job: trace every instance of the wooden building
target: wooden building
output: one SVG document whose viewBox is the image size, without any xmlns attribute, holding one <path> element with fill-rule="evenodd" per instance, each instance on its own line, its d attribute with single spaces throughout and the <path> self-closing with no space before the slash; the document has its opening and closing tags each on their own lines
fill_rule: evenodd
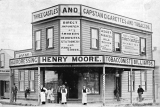
<svg viewBox="0 0 160 107">
<path fill-rule="evenodd" d="M 9 98 L 9 93 L 10 87 L 9 89 L 10 79 L 10 74 L 9 59 L 15 58 L 14 57 L 14 51 L 9 49 L 1 49 L 0 52 L 0 99 L 3 98 Z"/>
<path fill-rule="evenodd" d="M 24 98 L 24 91 L 26 87 L 31 87 L 31 92 L 30 99 L 39 99 L 38 95 L 40 84 L 44 84 L 46 88 L 53 87 L 56 89 L 58 84 L 66 84 L 68 91 L 68 100 L 73 99 L 81 100 L 82 95 L 81 92 L 82 86 L 85 85 L 90 89 L 90 94 L 88 94 L 88 101 L 92 102 L 101 101 L 112 100 L 115 98 L 114 94 L 115 90 L 118 92 L 121 99 L 130 99 L 132 103 L 137 97 L 137 91 L 138 85 L 142 85 L 145 91 L 143 95 L 145 99 L 153 99 L 153 88 L 152 84 L 153 82 L 154 60 L 152 60 L 152 25 L 149 23 L 118 15 L 86 6 L 77 4 L 78 5 L 69 4 L 67 5 L 62 4 L 51 7 L 32 13 L 32 49 L 28 50 L 16 51 L 15 55 L 31 53 L 27 57 L 15 58 L 10 60 L 11 75 L 14 75 L 14 81 L 19 88 L 18 94 L 18 98 Z"/>
</svg>

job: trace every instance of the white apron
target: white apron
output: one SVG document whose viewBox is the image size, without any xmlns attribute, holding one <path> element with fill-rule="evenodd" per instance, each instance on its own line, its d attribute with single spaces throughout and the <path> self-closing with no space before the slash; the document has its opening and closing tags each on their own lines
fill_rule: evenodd
<svg viewBox="0 0 160 107">
<path fill-rule="evenodd" d="M 87 93 L 82 93 L 82 103 L 87 103 Z"/>
<path fill-rule="evenodd" d="M 45 96 L 45 92 L 41 92 L 41 102 L 45 102 L 45 98 L 46 100 Z"/>
<path fill-rule="evenodd" d="M 66 103 L 67 101 L 66 102 L 67 93 L 67 89 L 65 89 L 65 93 L 64 91 L 63 93 L 61 89 L 62 100 L 61 98 L 61 103 Z"/>
</svg>

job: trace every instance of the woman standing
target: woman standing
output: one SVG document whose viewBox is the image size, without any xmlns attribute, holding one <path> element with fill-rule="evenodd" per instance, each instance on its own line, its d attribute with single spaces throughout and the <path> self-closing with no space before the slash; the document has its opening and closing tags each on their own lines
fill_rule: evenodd
<svg viewBox="0 0 160 107">
<path fill-rule="evenodd" d="M 49 104 L 51 100 L 51 92 L 52 94 L 51 89 L 50 87 L 47 91 L 47 99 Z"/>
<path fill-rule="evenodd" d="M 55 99 L 54 96 L 54 89 L 52 87 L 51 92 L 51 103 L 53 103 Z"/>
<path fill-rule="evenodd" d="M 43 85 L 41 85 L 41 90 L 40 88 L 41 94 L 40 92 L 41 98 L 41 103 L 44 104 L 46 103 L 45 93 L 47 93 L 47 89 L 44 87 L 43 86 Z"/>
<path fill-rule="evenodd" d="M 64 104 L 64 103 L 67 104 L 67 99 L 66 101 L 67 93 L 67 88 L 66 90 L 65 85 L 63 85 L 61 91 L 62 98 L 61 96 L 62 100 L 61 98 L 61 103 Z"/>
<path fill-rule="evenodd" d="M 83 105 L 87 105 L 87 94 L 88 90 L 87 90 L 86 86 L 83 86 L 82 93 L 82 103 Z"/>
</svg>

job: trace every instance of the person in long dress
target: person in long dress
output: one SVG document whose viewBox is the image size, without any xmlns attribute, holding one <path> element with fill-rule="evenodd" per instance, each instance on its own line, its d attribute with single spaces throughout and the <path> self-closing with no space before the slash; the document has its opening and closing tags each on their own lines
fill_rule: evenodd
<svg viewBox="0 0 160 107">
<path fill-rule="evenodd" d="M 52 87 L 51 92 L 51 103 L 54 103 L 55 98 L 54 97 L 54 89 Z"/>
<path fill-rule="evenodd" d="M 47 89 L 44 87 L 42 86 L 44 85 L 41 85 L 41 90 L 40 88 L 41 92 L 40 94 L 41 96 L 41 103 L 43 104 L 47 103 L 46 102 L 45 94 L 47 93 Z"/>
<path fill-rule="evenodd" d="M 67 99 L 66 101 L 67 93 L 67 88 L 66 90 L 65 85 L 63 85 L 61 91 L 61 93 L 62 97 L 60 98 L 62 98 L 61 101 L 62 104 L 67 104 Z"/>
<path fill-rule="evenodd" d="M 47 98 L 49 104 L 51 101 L 51 92 L 52 94 L 50 87 L 47 91 Z"/>
<path fill-rule="evenodd" d="M 82 93 L 82 103 L 83 105 L 87 105 L 87 95 L 88 91 L 86 87 L 87 86 L 83 86 Z"/>
</svg>

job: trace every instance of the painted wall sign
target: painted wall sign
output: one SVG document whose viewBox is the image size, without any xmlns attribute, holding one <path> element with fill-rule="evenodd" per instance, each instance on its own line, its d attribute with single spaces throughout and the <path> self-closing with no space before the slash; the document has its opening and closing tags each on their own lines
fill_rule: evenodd
<svg viewBox="0 0 160 107">
<path fill-rule="evenodd" d="M 16 66 L 23 65 L 34 64 L 38 63 L 38 57 L 30 57 L 26 58 L 22 58 L 12 59 L 10 61 L 10 66 Z"/>
<path fill-rule="evenodd" d="M 80 16 L 80 5 L 60 5 L 60 15 L 63 16 Z"/>
<path fill-rule="evenodd" d="M 81 6 L 81 12 L 82 16 L 86 16 L 87 17 L 96 19 L 101 20 L 112 23 L 120 25 L 134 28 L 142 30 L 149 31 L 151 32 L 152 31 L 151 27 L 152 27 L 150 23 L 148 23 L 132 19 L 118 15 L 111 13 L 96 9 L 85 6 Z"/>
<path fill-rule="evenodd" d="M 55 7 L 52 7 L 39 11 L 32 13 L 32 22 L 34 22 L 42 20 L 49 18 L 54 17 L 59 15 L 59 7 L 57 6 L 53 6 Z"/>
<path fill-rule="evenodd" d="M 0 73 L 9 73 L 11 71 L 9 70 L 0 70 Z"/>
<path fill-rule="evenodd" d="M 61 20 L 60 23 L 60 54 L 63 55 L 80 55 L 80 20 Z"/>
<path fill-rule="evenodd" d="M 109 56 L 105 56 L 105 58 L 104 62 L 107 63 L 118 64 L 131 65 L 132 65 L 132 59 L 128 58 L 118 57 Z"/>
<path fill-rule="evenodd" d="M 101 44 L 101 51 L 105 51 L 112 52 L 112 44 L 113 38 L 112 31 L 110 30 L 104 29 L 106 28 L 101 28 L 100 30 Z"/>
<path fill-rule="evenodd" d="M 126 54 L 139 55 L 140 53 L 139 54 L 140 49 L 139 51 L 140 47 L 140 42 L 139 44 L 140 41 L 138 36 L 124 33 L 123 32 L 121 37 L 122 41 L 122 53 Z"/>
<path fill-rule="evenodd" d="M 20 53 L 16 54 L 16 56 L 14 57 L 19 58 L 32 56 L 32 52 L 23 52 L 25 53 Z"/>
<path fill-rule="evenodd" d="M 133 65 L 140 66 L 153 67 L 155 66 L 155 62 L 152 60 L 143 60 L 137 59 L 133 59 Z"/>
<path fill-rule="evenodd" d="M 40 59 L 40 63 L 102 63 L 103 61 L 103 56 L 41 56 Z"/>
</svg>

